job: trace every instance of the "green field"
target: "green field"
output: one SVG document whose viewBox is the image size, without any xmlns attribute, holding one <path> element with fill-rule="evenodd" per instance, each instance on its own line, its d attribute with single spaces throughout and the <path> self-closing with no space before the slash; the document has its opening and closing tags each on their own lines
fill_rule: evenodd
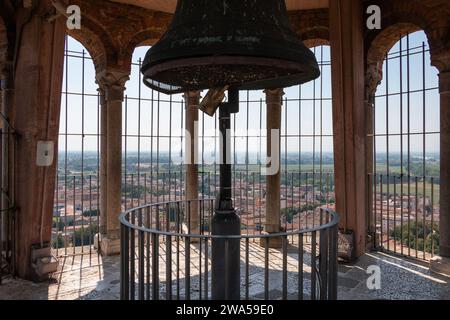
<svg viewBox="0 0 450 320">
<path fill-rule="evenodd" d="M 435 183 L 433 186 L 430 182 L 426 182 L 425 187 L 425 196 L 431 197 L 432 188 L 434 193 L 434 203 L 438 202 L 440 194 L 439 185 Z M 411 196 L 415 196 L 416 192 L 416 187 L 415 182 L 413 179 L 408 190 L 408 183 L 403 183 L 403 194 L 408 196 L 408 192 Z M 392 183 L 388 185 L 383 183 L 382 187 L 383 193 L 387 192 L 389 187 L 389 193 L 393 194 L 394 190 L 394 184 Z M 418 196 L 424 196 L 424 189 L 423 182 L 419 181 L 417 187 L 417 192 Z M 400 195 L 402 185 L 398 182 L 395 187 L 396 189 L 396 194 Z M 381 186 L 379 183 L 376 188 L 377 193 L 381 191 Z M 407 191 L 410 190 L 410 192 Z"/>
</svg>

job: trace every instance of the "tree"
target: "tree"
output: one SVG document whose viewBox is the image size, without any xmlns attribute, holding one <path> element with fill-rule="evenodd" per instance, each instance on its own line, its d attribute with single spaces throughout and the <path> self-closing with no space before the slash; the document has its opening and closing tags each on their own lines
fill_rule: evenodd
<svg viewBox="0 0 450 320">
<path fill-rule="evenodd" d="M 294 216 L 298 214 L 298 213 L 310 211 L 314 210 L 320 206 L 320 204 L 306 204 L 300 207 L 291 207 L 285 208 L 281 210 L 281 216 L 285 216 L 285 218 L 288 223 L 292 223 Z"/>
<path fill-rule="evenodd" d="M 96 223 L 93 223 L 88 226 L 87 226 L 83 229 L 79 229 L 74 232 L 73 241 L 75 246 L 90 245 L 92 245 L 94 237 L 97 232 L 98 228 Z"/>
<path fill-rule="evenodd" d="M 299 208 L 285 208 L 281 210 L 281 215 L 284 216 L 285 216 L 285 218 L 288 223 L 292 223 L 293 217 L 299 212 Z"/>
<path fill-rule="evenodd" d="M 399 242 L 402 241 L 404 245 L 410 248 L 428 252 L 428 253 L 439 254 L 439 228 L 437 224 L 426 223 L 413 221 L 415 222 L 410 222 L 409 229 L 407 224 L 403 224 L 403 226 L 398 226 L 390 231 L 390 236 Z"/>
<path fill-rule="evenodd" d="M 64 227 L 65 227 L 65 223 L 63 221 L 59 221 L 56 219 L 54 219 L 52 226 L 53 229 L 57 231 L 63 231 Z"/>
<path fill-rule="evenodd" d="M 93 209 L 91 210 L 86 210 L 83 212 L 83 216 L 86 217 L 100 216 L 99 215 L 99 210 L 97 209 Z"/>
<path fill-rule="evenodd" d="M 60 234 L 58 234 L 56 238 L 54 238 L 52 242 L 52 246 L 54 249 L 61 248 L 65 247 L 65 242 L 63 236 Z"/>
</svg>

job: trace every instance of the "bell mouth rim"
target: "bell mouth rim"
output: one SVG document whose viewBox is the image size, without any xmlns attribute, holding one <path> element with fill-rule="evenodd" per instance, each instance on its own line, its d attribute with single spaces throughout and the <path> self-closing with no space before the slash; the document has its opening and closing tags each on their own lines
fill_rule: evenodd
<svg viewBox="0 0 450 320">
<path fill-rule="evenodd" d="M 318 66 L 310 65 L 307 63 L 297 62 L 289 60 L 277 58 L 272 58 L 253 56 L 215 55 L 214 56 L 192 57 L 177 59 L 171 59 L 151 65 L 145 64 L 141 67 L 141 71 L 144 76 L 144 83 L 151 88 L 164 93 L 170 94 L 175 93 L 179 93 L 192 90 L 165 90 L 152 85 L 147 80 L 149 79 L 158 82 L 160 82 L 152 77 L 160 73 L 180 68 L 185 68 L 193 66 L 234 65 L 252 65 L 264 67 L 272 67 L 287 70 L 286 75 L 293 76 L 303 74 L 311 74 L 307 77 L 297 78 L 302 80 L 297 83 L 290 84 L 289 86 L 299 85 L 318 78 L 320 75 L 320 70 Z M 272 79 L 268 78 L 242 84 L 237 87 L 241 90 L 248 90 L 271 89 L 278 86 L 272 85 L 265 87 L 250 89 L 254 85 L 258 86 L 258 83 L 277 82 L 277 79 Z M 199 86 L 194 90 L 206 90 L 212 88 Z M 175 87 L 179 86 L 171 84 L 166 84 Z M 279 77 L 281 82 L 283 76 Z"/>
</svg>

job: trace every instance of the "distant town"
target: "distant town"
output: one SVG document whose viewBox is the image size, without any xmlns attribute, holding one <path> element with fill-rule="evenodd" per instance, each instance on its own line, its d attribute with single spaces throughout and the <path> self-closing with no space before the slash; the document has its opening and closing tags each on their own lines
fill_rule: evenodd
<svg viewBox="0 0 450 320">
<path fill-rule="evenodd" d="M 424 161 L 419 155 L 411 156 L 409 168 L 411 175 L 408 179 L 406 166 L 400 167 L 399 155 L 390 155 L 388 169 L 386 155 L 377 155 L 377 170 L 373 180 L 374 185 L 373 230 L 382 241 L 391 246 L 405 245 L 424 249 L 427 236 L 422 235 L 425 243 L 416 243 L 410 233 L 403 234 L 406 229 L 422 229 L 430 234 L 436 229 L 432 226 L 439 223 L 439 155 L 431 155 Z M 53 248 L 89 245 L 93 243 L 94 236 L 98 231 L 99 207 L 99 160 L 96 152 L 69 152 L 59 154 L 57 186 L 55 192 L 55 198 L 53 228 Z M 281 182 L 281 226 L 287 230 L 293 230 L 318 223 L 315 212 L 321 208 L 335 209 L 333 153 L 325 153 L 313 157 L 313 153 L 289 153 L 282 155 Z M 122 206 L 123 210 L 149 203 L 182 200 L 184 193 L 184 179 L 183 164 L 174 162 L 172 156 L 166 152 L 150 155 L 145 155 L 130 151 L 123 160 Z M 266 197 L 266 177 L 260 174 L 261 163 L 246 164 L 246 159 L 259 157 L 238 152 L 233 172 L 234 204 L 240 216 L 244 232 L 252 233 L 261 232 L 264 226 Z M 214 198 L 219 186 L 218 164 L 199 165 L 199 199 Z M 430 250 L 437 250 L 438 244 L 435 236 L 431 234 L 428 246 Z M 427 175 L 423 177 L 424 167 Z"/>
</svg>

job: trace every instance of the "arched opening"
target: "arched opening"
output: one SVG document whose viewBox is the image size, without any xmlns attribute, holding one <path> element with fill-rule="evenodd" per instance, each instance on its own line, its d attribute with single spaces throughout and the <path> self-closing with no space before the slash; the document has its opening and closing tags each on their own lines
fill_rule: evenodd
<svg viewBox="0 0 450 320">
<path fill-rule="evenodd" d="M 96 70 L 93 59 L 82 44 L 71 37 L 67 37 L 61 115 L 57 189 L 55 193 L 53 244 L 59 255 L 66 254 L 91 253 L 95 235 L 99 228 L 100 191 L 99 186 L 101 130 L 100 99 L 95 81 Z M 122 116 L 122 209 L 126 210 L 150 203 L 183 200 L 185 191 L 185 100 L 182 95 L 168 96 L 149 89 L 143 85 L 140 70 L 143 58 L 149 46 L 140 46 L 133 51 L 130 79 L 126 84 Z M 302 86 L 287 88 L 283 97 L 281 134 L 281 224 L 287 231 L 314 224 L 311 217 L 321 207 L 334 208 L 334 174 L 330 47 L 324 42 L 312 41 L 311 45 L 319 45 L 312 48 L 319 62 L 322 73 L 321 78 Z M 245 233 L 260 233 L 263 229 L 266 201 L 266 177 L 260 173 L 265 160 L 267 131 L 266 94 L 261 91 L 250 92 L 241 92 L 240 112 L 232 117 L 232 149 L 234 153 L 233 186 L 235 205 L 243 220 Z M 219 137 L 217 116 L 211 117 L 199 112 L 198 132 L 199 138 L 199 160 L 198 199 L 215 197 L 219 184 Z"/>
<path fill-rule="evenodd" d="M 334 208 L 334 174 L 330 47 L 323 42 L 312 42 L 323 45 L 312 48 L 320 64 L 322 76 L 315 81 L 302 86 L 287 88 L 283 97 L 281 136 L 281 196 L 282 226 L 289 230 L 308 223 L 308 216 L 320 206 Z M 130 78 L 123 107 L 123 171 L 122 202 L 125 210 L 149 203 L 180 200 L 184 198 L 185 170 L 184 162 L 185 146 L 185 101 L 182 95 L 168 96 L 149 89 L 143 85 L 139 70 L 148 46 L 135 48 Z M 267 132 L 266 96 L 263 91 L 241 91 L 240 96 L 240 112 L 232 116 L 232 122 L 233 186 L 235 205 L 244 222 L 246 232 L 261 232 L 265 214 L 266 177 L 260 173 L 265 160 Z M 198 131 L 198 168 L 199 172 L 198 198 L 215 198 L 219 185 L 219 145 L 218 118 L 199 112 Z"/>
<path fill-rule="evenodd" d="M 100 99 L 97 91 L 96 72 L 93 60 L 83 45 L 69 35 L 66 39 L 64 73 L 62 91 L 60 125 L 58 147 L 58 164 L 53 217 L 52 246 L 57 255 L 79 254 L 92 253 L 92 245 L 99 228 L 99 200 L 100 134 Z"/>
<path fill-rule="evenodd" d="M 425 32 L 419 31 L 402 35 L 385 56 L 383 68 L 383 79 L 376 92 L 374 109 L 373 160 L 373 220 L 375 225 L 377 246 L 388 251 L 427 260 L 439 252 L 439 186 L 440 164 L 440 111 L 437 69 L 430 66 L 430 50 Z"/>
</svg>

